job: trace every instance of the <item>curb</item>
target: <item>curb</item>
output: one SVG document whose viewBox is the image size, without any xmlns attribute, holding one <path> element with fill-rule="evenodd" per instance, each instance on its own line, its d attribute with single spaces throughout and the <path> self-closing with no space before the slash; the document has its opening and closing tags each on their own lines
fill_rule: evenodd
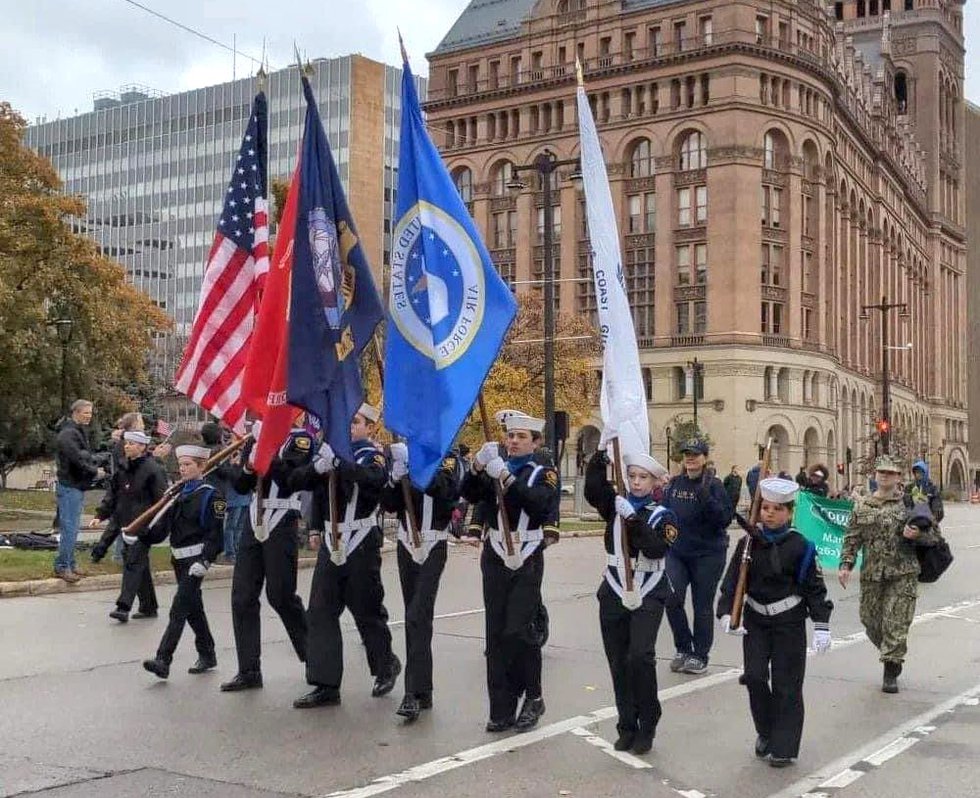
<svg viewBox="0 0 980 798">
<path fill-rule="evenodd" d="M 6 598 L 27 597 L 68 593 L 77 593 L 120 589 L 122 574 L 105 574 L 82 578 L 81 583 L 69 584 L 58 578 L 0 582 L 0 600 Z M 211 567 L 205 577 L 205 581 L 231 580 L 234 568 L 230 565 L 215 564 Z M 600 537 L 604 534 L 604 530 L 566 530 L 561 533 L 563 538 L 581 538 Z M 175 583 L 175 577 L 171 569 L 154 572 L 154 581 L 156 585 L 166 585 Z M 300 557 L 297 567 L 301 570 L 312 568 L 316 561 L 316 557 Z M 382 553 L 393 551 L 396 547 L 394 542 L 386 539 L 382 549 Z"/>
</svg>

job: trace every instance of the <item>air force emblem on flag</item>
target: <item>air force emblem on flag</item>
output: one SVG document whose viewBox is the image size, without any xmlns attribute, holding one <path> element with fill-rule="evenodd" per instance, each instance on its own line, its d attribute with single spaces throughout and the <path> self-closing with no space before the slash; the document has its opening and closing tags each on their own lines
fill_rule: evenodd
<svg viewBox="0 0 980 798">
<path fill-rule="evenodd" d="M 392 318 L 403 336 L 418 352 L 430 358 L 438 370 L 449 366 L 465 353 L 479 331 L 483 320 L 486 297 L 480 254 L 466 230 L 446 212 L 426 201 L 419 201 L 403 215 L 395 231 L 391 268 L 391 288 L 389 306 Z"/>
</svg>

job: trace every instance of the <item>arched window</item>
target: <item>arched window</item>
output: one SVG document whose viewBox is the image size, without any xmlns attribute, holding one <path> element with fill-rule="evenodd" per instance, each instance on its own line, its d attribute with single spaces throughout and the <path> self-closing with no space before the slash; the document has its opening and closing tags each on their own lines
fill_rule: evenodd
<svg viewBox="0 0 980 798">
<path fill-rule="evenodd" d="M 896 73 L 894 80 L 894 89 L 898 115 L 905 115 L 908 111 L 908 81 L 907 76 L 904 72 L 900 71 Z"/>
<path fill-rule="evenodd" d="M 508 192 L 508 184 L 513 180 L 513 165 L 510 161 L 504 160 L 497 163 L 493 168 L 491 174 L 493 196 L 505 196 Z"/>
<path fill-rule="evenodd" d="M 788 145 L 785 136 L 779 131 L 774 130 L 766 133 L 764 139 L 764 168 L 770 170 L 782 168 L 785 163 L 788 152 Z"/>
<path fill-rule="evenodd" d="M 651 143 L 649 139 L 643 138 L 634 143 L 630 158 L 630 177 L 650 177 L 653 173 L 653 164 Z"/>
<path fill-rule="evenodd" d="M 691 131 L 685 135 L 681 141 L 679 155 L 679 167 L 682 172 L 707 168 L 707 140 L 699 131 Z"/>
<path fill-rule="evenodd" d="M 466 167 L 461 167 L 453 173 L 454 183 L 464 203 L 468 204 L 472 202 L 473 188 L 473 180 L 472 171 Z"/>
</svg>

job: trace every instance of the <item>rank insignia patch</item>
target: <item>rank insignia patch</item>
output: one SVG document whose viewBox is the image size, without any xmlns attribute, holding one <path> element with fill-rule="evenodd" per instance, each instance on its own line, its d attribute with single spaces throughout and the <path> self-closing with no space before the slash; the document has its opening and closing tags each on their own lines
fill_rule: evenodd
<svg viewBox="0 0 980 798">
<path fill-rule="evenodd" d="M 224 518 L 226 510 L 227 505 L 225 499 L 215 499 L 213 502 L 213 508 L 216 518 Z"/>
</svg>

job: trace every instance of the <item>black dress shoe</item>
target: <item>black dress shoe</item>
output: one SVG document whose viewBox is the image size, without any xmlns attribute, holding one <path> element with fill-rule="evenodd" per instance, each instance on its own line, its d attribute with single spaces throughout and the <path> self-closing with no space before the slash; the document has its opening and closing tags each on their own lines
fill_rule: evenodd
<svg viewBox="0 0 980 798">
<path fill-rule="evenodd" d="M 129 613 L 122 609 L 117 608 L 109 613 L 109 617 L 114 619 L 122 623 L 127 623 L 129 619 Z"/>
<path fill-rule="evenodd" d="M 170 665 L 157 658 L 142 661 L 144 669 L 162 679 L 167 679 L 169 675 Z"/>
<path fill-rule="evenodd" d="M 140 610 L 132 614 L 132 617 L 134 620 L 139 619 L 145 619 L 154 618 L 158 617 L 158 611 L 155 610 L 151 611 L 146 611 Z"/>
<path fill-rule="evenodd" d="M 485 728 L 488 733 L 495 733 L 503 732 L 513 728 L 515 724 L 515 719 L 512 717 L 502 720 L 496 720 L 492 719 L 488 721 Z"/>
<path fill-rule="evenodd" d="M 231 680 L 220 685 L 221 692 L 235 692 L 264 687 L 261 673 L 257 672 L 249 672 L 247 673 L 239 673 Z"/>
<path fill-rule="evenodd" d="M 784 768 L 793 765 L 796 760 L 792 757 L 785 757 L 769 756 L 769 765 L 774 768 Z"/>
<path fill-rule="evenodd" d="M 406 694 L 403 699 L 399 707 L 396 711 L 396 715 L 404 718 L 408 722 L 415 722 L 421 713 L 421 707 L 418 700 L 414 694 Z"/>
<path fill-rule="evenodd" d="M 312 708 L 323 706 L 332 706 L 339 705 L 341 701 L 339 690 L 335 688 L 323 686 L 318 686 L 306 694 L 293 701 L 293 708 L 303 709 Z"/>
<path fill-rule="evenodd" d="M 388 671 L 385 675 L 380 675 L 376 678 L 372 693 L 372 697 L 381 697 L 391 692 L 395 685 L 399 674 L 401 673 L 402 667 L 400 660 L 396 655 L 392 654 Z"/>
<path fill-rule="evenodd" d="M 632 753 L 636 755 L 644 755 L 650 752 L 653 746 L 654 734 L 652 731 L 639 730 L 635 736 L 632 748 Z"/>
<path fill-rule="evenodd" d="M 215 655 L 209 656 L 199 656 L 198 660 L 188 669 L 188 673 L 193 674 L 199 674 L 204 673 L 216 667 L 217 665 L 217 661 Z"/>
<path fill-rule="evenodd" d="M 768 738 L 761 736 L 757 737 L 754 748 L 755 757 L 764 758 L 769 755 L 769 747 L 770 747 Z"/>
<path fill-rule="evenodd" d="M 541 696 L 532 699 L 526 698 L 514 727 L 519 731 L 526 731 L 531 729 L 537 725 L 539 719 L 545 712 L 545 704 Z"/>
<path fill-rule="evenodd" d="M 418 702 L 420 709 L 425 710 L 432 709 L 433 705 L 432 694 L 431 692 L 427 692 L 423 693 L 416 693 L 415 696 Z"/>
<path fill-rule="evenodd" d="M 632 749 L 636 735 L 636 731 L 620 731 L 619 736 L 613 746 L 615 751 L 628 751 Z"/>
</svg>

